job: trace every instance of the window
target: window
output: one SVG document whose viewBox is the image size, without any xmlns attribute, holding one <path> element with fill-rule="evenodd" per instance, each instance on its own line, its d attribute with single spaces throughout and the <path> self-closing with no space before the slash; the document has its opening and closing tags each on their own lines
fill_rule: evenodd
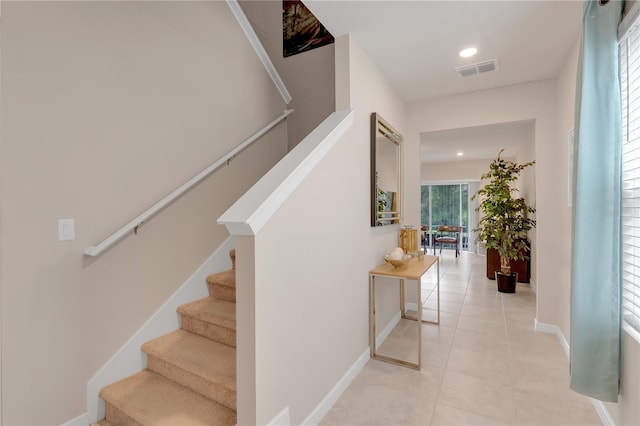
<svg viewBox="0 0 640 426">
<path fill-rule="evenodd" d="M 634 26 L 620 40 L 621 97 L 622 101 L 622 243 L 622 276 L 623 280 L 622 301 L 622 308 L 623 328 L 638 340 L 640 335 L 640 27 Z"/>
<path fill-rule="evenodd" d="M 469 184 L 465 183 L 461 184 L 433 185 L 421 185 L 421 216 L 422 224 L 435 231 L 439 225 L 445 225 L 462 226 L 463 230 L 462 235 L 462 244 L 461 248 L 464 250 L 469 250 Z"/>
</svg>

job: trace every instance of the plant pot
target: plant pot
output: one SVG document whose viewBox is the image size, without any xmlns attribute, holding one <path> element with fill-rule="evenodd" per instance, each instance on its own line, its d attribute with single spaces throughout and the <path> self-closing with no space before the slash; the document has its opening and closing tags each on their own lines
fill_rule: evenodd
<svg viewBox="0 0 640 426">
<path fill-rule="evenodd" d="M 516 285 L 517 279 L 518 274 L 513 272 L 510 274 L 503 274 L 499 271 L 495 271 L 495 276 L 497 284 L 498 292 L 507 293 L 515 293 L 516 289 Z"/>
</svg>

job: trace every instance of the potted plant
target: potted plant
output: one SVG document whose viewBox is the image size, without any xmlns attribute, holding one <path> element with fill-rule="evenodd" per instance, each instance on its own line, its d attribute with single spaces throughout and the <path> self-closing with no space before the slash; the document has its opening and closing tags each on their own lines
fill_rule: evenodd
<svg viewBox="0 0 640 426">
<path fill-rule="evenodd" d="M 498 292 L 515 293 L 517 274 L 511 271 L 510 260 L 521 260 L 527 258 L 529 248 L 526 243 L 528 231 L 536 226 L 536 222 L 528 216 L 536 210 L 527 204 L 525 199 L 513 197 L 517 189 L 512 187 L 513 182 L 517 181 L 522 170 L 533 165 L 536 161 L 520 164 L 501 158 L 502 150 L 491 164 L 488 172 L 482 175 L 482 180 L 488 180 L 487 184 L 473 195 L 472 200 L 479 196 L 480 200 L 479 207 L 475 210 L 481 213 L 481 219 L 474 231 L 478 233 L 478 240 L 484 242 L 487 249 L 495 248 L 500 258 L 500 271 L 495 271 L 496 280 L 498 285 Z"/>
</svg>

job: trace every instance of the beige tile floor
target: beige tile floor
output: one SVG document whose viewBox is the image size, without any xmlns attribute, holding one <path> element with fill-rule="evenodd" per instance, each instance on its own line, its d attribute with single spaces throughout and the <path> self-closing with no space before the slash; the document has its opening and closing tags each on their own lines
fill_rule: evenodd
<svg viewBox="0 0 640 426">
<path fill-rule="evenodd" d="M 537 332 L 533 329 L 536 299 L 535 294 L 527 284 L 519 284 L 515 294 L 497 293 L 494 281 L 485 278 L 484 257 L 464 253 L 456 259 L 451 251 L 444 250 L 441 257 L 441 326 L 422 324 L 422 370 L 418 371 L 371 359 L 323 419 L 322 425 L 602 425 L 590 400 L 570 390 L 568 386 L 568 360 L 555 335 Z M 401 320 L 379 349 L 381 353 L 417 360 L 416 322 Z M 424 318 L 435 315 L 435 268 L 423 277 Z"/>
</svg>

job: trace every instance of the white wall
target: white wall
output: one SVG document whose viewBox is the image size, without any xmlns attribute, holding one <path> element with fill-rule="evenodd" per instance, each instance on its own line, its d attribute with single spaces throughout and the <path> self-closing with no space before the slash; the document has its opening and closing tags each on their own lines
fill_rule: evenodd
<svg viewBox="0 0 640 426">
<path fill-rule="evenodd" d="M 487 171 L 491 160 L 470 160 L 466 161 L 443 162 L 431 163 L 425 163 L 421 165 L 421 182 L 426 183 L 474 181 L 479 181 L 481 175 Z"/>
<path fill-rule="evenodd" d="M 2 142 L 0 157 L 0 235 L 2 299 L 2 373 L 3 423 L 12 425 L 61 424 L 86 412 L 86 384 L 91 377 L 167 298 L 229 236 L 224 228 L 214 220 L 248 187 L 286 152 L 286 128 L 282 124 L 261 142 L 143 226 L 137 236 L 130 236 L 97 260 L 82 256 L 83 248 L 93 245 L 282 113 L 284 104 L 225 2 L 5 2 L 2 6 Z M 58 218 L 76 218 L 76 241 L 56 242 Z"/>
<path fill-rule="evenodd" d="M 570 329 L 571 267 L 572 208 L 568 202 L 568 184 L 569 176 L 567 136 L 570 130 L 574 128 L 575 108 L 576 76 L 578 63 L 578 56 L 580 43 L 577 41 L 571 51 L 557 79 L 556 86 L 557 100 L 556 104 L 558 124 L 555 137 L 558 142 L 557 149 L 553 152 L 562 164 L 561 170 L 555 172 L 557 189 L 562 193 L 563 198 L 558 200 L 556 222 L 558 227 L 567 230 L 554 243 L 554 255 L 568 266 L 556 271 L 557 281 L 555 292 L 556 298 L 554 302 L 538 306 L 547 322 L 559 326 L 567 340 L 570 341 Z"/>
<path fill-rule="evenodd" d="M 2 252 L 2 224 L 3 198 L 0 191 L 0 320 L 2 317 L 2 291 L 3 285 L 2 260 L 3 257 Z M 2 381 L 1 366 L 0 369 L 0 424 L 2 417 L 2 387 L 1 385 Z M 0 47 L 3 32 L 2 30 L 1 7 L 2 2 L 0 0 Z M 1 54 L 0 57 L 0 81 L 2 81 L 2 77 Z M 2 172 L 0 172 L 0 188 L 2 188 L 3 182 Z M 2 152 L 3 138 L 0 136 L 0 153 Z M 1 320 L 0 323 L 0 343 L 2 340 L 2 333 Z M 0 83 L 0 102 L 2 98 L 2 86 Z M 0 366 L 2 362 L 2 353 L 0 348 Z M 2 158 L 0 155 L 0 171 L 1 171 Z"/>
<path fill-rule="evenodd" d="M 282 9 L 283 2 L 279 0 L 241 0 L 240 4 L 251 23 L 292 96 L 292 100 L 288 107 L 295 110 L 288 119 L 289 150 L 293 148 L 330 114 L 335 110 L 335 77 L 334 73 L 335 63 L 334 44 L 327 45 L 286 58 L 283 56 Z"/>
<path fill-rule="evenodd" d="M 239 344 L 247 345 L 249 356 L 257 360 L 254 371 L 240 372 L 242 362 L 252 361 L 239 357 L 238 404 L 250 409 L 239 411 L 238 424 L 266 424 L 285 408 L 289 406 L 291 424 L 300 424 L 316 410 L 323 399 L 369 346 L 369 312 L 368 271 L 380 263 L 384 253 L 397 244 L 399 225 L 370 228 L 369 173 L 370 112 L 379 112 L 400 131 L 404 130 L 404 105 L 370 60 L 353 40 L 346 36 L 336 42 L 336 80 L 346 91 L 337 91 L 337 109 L 356 108 L 354 125 L 311 172 L 255 237 L 240 237 L 237 246 L 239 258 L 255 256 L 255 266 L 238 272 L 239 298 L 238 324 L 250 332 L 255 332 L 255 337 L 245 342 L 239 333 Z M 242 311 L 245 302 L 256 307 L 251 311 Z M 396 283 L 393 304 L 398 304 Z M 254 399 L 255 411 L 251 409 Z"/>
<path fill-rule="evenodd" d="M 336 109 L 351 108 L 356 109 L 356 118 L 347 143 L 351 146 L 352 158 L 345 163 L 347 169 L 362 171 L 358 174 L 359 186 L 351 191 L 360 201 L 353 200 L 353 209 L 357 205 L 358 214 L 363 211 L 370 216 L 370 170 L 369 165 L 371 120 L 370 116 L 373 111 L 377 113 L 403 135 L 403 172 L 402 225 L 420 226 L 420 204 L 419 159 L 419 146 L 408 141 L 406 130 L 406 115 L 405 104 L 354 38 L 350 36 L 342 36 L 336 43 Z M 392 225 L 372 228 L 363 226 L 358 218 L 358 228 L 365 232 L 363 249 L 370 254 L 362 260 L 367 264 L 367 271 L 381 263 L 384 255 L 398 245 L 400 225 Z M 399 311 L 398 281 L 378 278 L 376 282 L 376 330 L 381 331 Z M 407 288 L 408 301 L 416 301 L 410 298 L 415 285 L 408 283 Z M 364 208 L 361 200 L 366 200 L 369 204 Z M 362 188 L 366 188 L 367 194 L 362 194 Z M 366 172 L 368 176 L 363 176 L 361 172 Z M 349 87 L 348 91 L 340 88 Z M 417 210 L 412 206 L 418 206 Z"/>
<path fill-rule="evenodd" d="M 617 426 L 634 426 L 640 424 L 640 391 L 640 344 L 624 331 L 622 337 L 621 384 L 619 399 L 618 403 L 605 403 L 605 406 Z"/>
<path fill-rule="evenodd" d="M 536 203 L 536 169 L 535 165 L 523 170 L 517 182 L 517 188 L 521 196 L 528 200 L 529 204 L 535 207 Z M 535 127 L 533 122 L 531 126 L 527 127 L 523 136 L 523 137 L 527 142 L 522 145 L 515 158 L 514 161 L 521 164 L 535 160 Z"/>
<path fill-rule="evenodd" d="M 536 187 L 536 176 L 545 172 L 539 168 L 536 164 L 523 170 L 516 184 L 520 196 L 525 198 L 530 206 L 537 208 Z M 532 161 L 536 159 L 535 123 L 531 123 L 531 126 L 527 127 L 526 134 L 522 136 L 527 142 L 522 145 L 522 149 L 518 152 L 514 161 L 520 164 Z M 531 283 L 536 284 L 537 278 L 538 251 L 533 249 L 530 253 L 529 265 L 530 263 Z M 528 237 L 532 247 L 538 247 L 538 232 L 537 227 L 529 231 Z M 537 220 L 537 213 L 533 213 L 531 217 Z"/>
</svg>

